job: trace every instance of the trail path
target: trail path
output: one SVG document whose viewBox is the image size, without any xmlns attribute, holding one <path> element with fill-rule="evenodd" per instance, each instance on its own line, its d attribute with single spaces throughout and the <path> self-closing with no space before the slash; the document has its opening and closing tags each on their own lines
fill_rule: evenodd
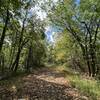
<svg viewBox="0 0 100 100">
<path fill-rule="evenodd" d="M 35 70 L 34 72 L 28 75 L 21 77 L 18 81 L 20 82 L 16 84 L 18 85 L 16 87 L 15 83 L 17 82 L 13 83 L 13 85 L 12 86 L 8 88 L 6 87 L 7 88 L 0 87 L 0 98 L 1 96 L 0 100 L 88 100 L 88 98 L 80 94 L 77 89 L 74 88 L 70 86 L 70 85 L 69 81 L 65 78 L 64 77 L 64 73 L 60 73 L 60 72 L 55 70 L 51 68 L 43 68 L 41 69 Z"/>
</svg>

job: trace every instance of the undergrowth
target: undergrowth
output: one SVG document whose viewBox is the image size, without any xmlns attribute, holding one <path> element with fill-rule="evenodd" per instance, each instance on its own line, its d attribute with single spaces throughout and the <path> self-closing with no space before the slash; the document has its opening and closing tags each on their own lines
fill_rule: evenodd
<svg viewBox="0 0 100 100">
<path fill-rule="evenodd" d="M 84 77 L 79 73 L 74 70 L 72 70 L 69 68 L 67 67 L 66 69 L 66 66 L 60 66 L 55 68 L 58 69 L 56 70 L 63 71 L 64 72 L 67 80 L 69 79 L 70 82 L 73 87 L 78 89 L 80 92 L 84 94 L 90 98 L 90 100 L 100 100 L 100 81 L 93 79 L 89 78 L 91 79 L 87 78 L 87 77 L 88 76 Z"/>
</svg>

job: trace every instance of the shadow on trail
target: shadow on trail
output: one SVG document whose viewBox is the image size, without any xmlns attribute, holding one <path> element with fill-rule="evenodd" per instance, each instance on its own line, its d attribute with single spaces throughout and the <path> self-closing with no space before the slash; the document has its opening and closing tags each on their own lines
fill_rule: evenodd
<svg viewBox="0 0 100 100">
<path fill-rule="evenodd" d="M 19 98 L 23 98 L 23 95 L 26 95 L 29 99 L 30 100 L 36 100 L 34 99 L 41 100 L 72 100 L 73 97 L 69 96 L 67 96 L 69 95 L 65 93 L 66 87 L 68 89 L 66 86 L 57 84 L 55 83 L 46 81 L 42 79 L 38 79 L 35 77 L 33 77 L 35 81 L 28 80 L 28 83 L 27 80 L 25 84 L 24 84 L 23 88 L 18 90 L 17 94 Z"/>
<path fill-rule="evenodd" d="M 18 99 L 27 100 L 75 100 L 78 96 L 78 95 L 75 91 L 74 92 L 72 88 L 64 84 L 60 84 L 62 81 L 63 79 L 62 78 L 63 76 L 63 74 L 50 70 L 48 72 L 48 69 L 42 69 L 44 70 L 37 71 L 29 75 L 22 78 L 23 83 L 21 87 L 19 87 L 19 88 L 15 86 L 12 90 L 5 89 L 5 92 L 3 89 L 3 92 L 0 92 L 0 100 L 20 100 Z M 58 81 L 56 79 L 57 77 Z M 80 100 L 82 99 L 77 99 Z M 62 79 L 61 81 L 60 79 L 61 79 Z M 61 82 L 58 82 L 59 81 Z"/>
</svg>

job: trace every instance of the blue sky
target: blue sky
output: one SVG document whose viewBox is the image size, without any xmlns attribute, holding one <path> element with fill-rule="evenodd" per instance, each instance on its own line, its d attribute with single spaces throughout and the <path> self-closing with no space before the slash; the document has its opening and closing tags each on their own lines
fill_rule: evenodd
<svg viewBox="0 0 100 100">
<path fill-rule="evenodd" d="M 48 41 L 53 42 L 54 42 L 53 35 L 55 33 L 59 32 L 58 28 L 52 26 L 48 26 L 46 29 L 45 34 L 46 32 L 47 39 Z M 76 4 L 79 5 L 80 1 L 81 0 L 76 0 Z"/>
<path fill-rule="evenodd" d="M 79 4 L 80 2 L 80 0 L 76 0 L 76 4 Z"/>
<path fill-rule="evenodd" d="M 57 28 L 53 26 L 47 26 L 46 29 L 45 33 L 47 37 L 47 40 L 51 42 L 54 42 L 53 35 L 55 33 L 59 32 L 58 28 Z M 39 6 L 34 6 L 36 7 L 31 8 L 31 13 L 34 12 L 32 13 L 36 12 L 36 13 L 41 20 L 44 20 L 47 16 L 46 12 L 42 10 L 41 9 Z M 76 0 L 76 4 L 79 4 L 80 2 L 80 0 Z M 59 0 L 54 0 L 52 1 L 56 3 L 58 1 Z M 41 2 L 45 2 L 42 0 L 41 0 Z"/>
<path fill-rule="evenodd" d="M 45 33 L 47 37 L 47 40 L 50 42 L 54 42 L 54 37 L 53 39 L 54 34 L 60 32 L 60 30 L 55 26 L 49 26 L 45 28 L 47 29 L 46 30 Z"/>
</svg>

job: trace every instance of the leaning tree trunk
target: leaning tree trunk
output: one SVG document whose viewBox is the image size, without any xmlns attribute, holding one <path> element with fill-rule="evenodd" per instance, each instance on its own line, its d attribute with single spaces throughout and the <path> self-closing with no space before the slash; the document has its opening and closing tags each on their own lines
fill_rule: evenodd
<svg viewBox="0 0 100 100">
<path fill-rule="evenodd" d="M 17 54 L 15 60 L 12 65 L 11 70 L 15 72 L 16 72 L 18 67 L 20 56 L 20 54 L 22 50 L 24 44 L 23 41 L 23 35 L 25 26 L 25 22 L 27 17 L 27 12 L 26 15 L 23 21 L 23 24 L 22 29 L 20 35 L 18 46 L 18 49 Z"/>
<path fill-rule="evenodd" d="M 9 19 L 9 10 L 7 8 L 6 19 L 5 24 L 3 30 L 0 41 L 0 53 L 2 50 L 2 48 L 4 40 L 6 33 L 8 23 Z"/>
<path fill-rule="evenodd" d="M 12 65 L 11 70 L 15 72 L 17 71 L 18 66 L 20 57 L 21 49 L 19 46 L 18 50 L 15 61 L 14 62 Z"/>
</svg>

